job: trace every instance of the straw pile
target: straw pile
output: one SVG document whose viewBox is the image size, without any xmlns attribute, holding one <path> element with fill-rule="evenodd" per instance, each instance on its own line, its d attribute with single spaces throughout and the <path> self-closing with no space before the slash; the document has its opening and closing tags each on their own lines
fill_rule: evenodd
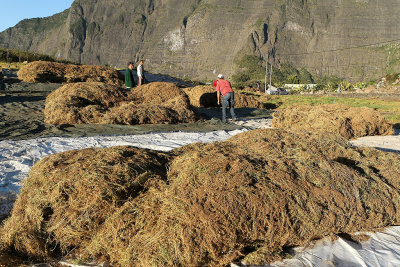
<svg viewBox="0 0 400 267">
<path fill-rule="evenodd" d="M 126 97 L 119 87 L 112 85 L 101 83 L 73 83 L 71 84 L 67 84 L 49 94 L 46 100 L 44 113 L 45 117 L 44 122 L 50 124 L 72 124 L 95 123 L 99 123 L 107 110 L 125 99 Z"/>
<path fill-rule="evenodd" d="M 143 124 L 154 124 L 171 123 L 192 122 L 196 120 L 196 116 L 194 112 L 190 107 L 189 101 L 185 93 L 175 85 L 171 83 L 163 83 L 157 82 L 148 84 L 138 87 L 126 94 L 118 87 L 112 85 L 100 83 L 83 83 L 67 84 L 53 92 L 46 98 L 45 115 L 45 122 L 51 124 L 76 124 L 89 123 L 112 124 L 126 124 L 130 125 Z"/>
<path fill-rule="evenodd" d="M 77 65 L 43 61 L 34 61 L 22 67 L 21 68 L 18 73 L 18 79 L 31 83 L 40 82 L 51 82 L 60 83 L 65 82 L 69 83 L 82 82 L 101 82 L 121 86 L 123 85 L 119 72 L 115 69 L 102 66 L 82 65 Z"/>
<path fill-rule="evenodd" d="M 235 93 L 234 97 L 235 103 L 235 108 L 267 108 L 268 106 L 268 104 L 260 102 L 258 98 L 260 98 L 258 96 L 250 95 L 242 93 Z"/>
<path fill-rule="evenodd" d="M 1 242 L 3 246 L 10 246 L 22 253 L 36 257 L 43 257 L 53 253 L 53 249 L 59 244 L 62 251 L 66 252 L 75 247 L 84 246 L 97 232 L 106 219 L 112 215 L 127 199 L 136 197 L 140 192 L 146 191 L 152 180 L 165 179 L 166 173 L 165 164 L 168 160 L 168 155 L 162 153 L 129 147 L 115 147 L 107 149 L 86 149 L 78 151 L 71 151 L 47 157 L 42 160 L 32 168 L 29 178 L 25 182 L 13 209 L 11 217 L 6 223 L 1 233 Z"/>
<path fill-rule="evenodd" d="M 197 87 L 184 88 L 183 91 L 188 95 L 190 102 L 191 105 L 195 107 L 213 107 L 217 106 L 217 95 L 215 87 L 211 86 L 195 86 Z"/>
<path fill-rule="evenodd" d="M 296 130 L 327 132 L 338 134 L 346 138 L 351 139 L 364 136 L 379 135 L 390 135 L 394 133 L 393 128 L 379 112 L 369 108 L 364 107 L 358 108 L 353 108 L 345 105 L 335 104 L 326 104 L 317 106 L 299 105 L 292 106 L 289 108 L 281 110 L 275 113 L 272 122 L 272 126 L 278 128 L 286 128 Z"/>
<path fill-rule="evenodd" d="M 370 230 L 400 223 L 400 172 L 392 166 L 400 165 L 400 155 L 367 148 L 352 148 L 344 138 L 328 133 L 289 132 L 284 130 L 265 129 L 248 132 L 219 143 L 190 145 L 170 153 L 168 173 L 149 153 L 159 154 L 147 151 L 150 161 L 161 171 L 154 174 L 152 166 L 142 166 L 146 162 L 139 149 L 132 158 L 133 166 L 141 166 L 155 177 L 141 193 L 131 195 L 124 191 L 120 198 L 100 195 L 88 196 L 92 192 L 114 192 L 112 188 L 127 188 L 131 181 L 128 176 L 137 177 L 136 171 L 145 172 L 140 168 L 131 168 L 122 164 L 114 167 L 114 156 L 100 155 L 97 168 L 90 166 L 93 155 L 80 160 L 67 154 L 57 160 L 48 158 L 36 165 L 22 190 L 12 215 L 3 228 L 3 247 L 27 253 L 31 256 L 43 256 L 42 247 L 58 244 L 62 248 L 74 246 L 78 254 L 108 261 L 113 266 L 222 266 L 233 261 L 243 261 L 248 264 L 264 264 L 280 258 L 283 247 L 305 245 L 310 241 L 331 234 Z M 116 183 L 99 182 L 109 177 L 108 169 L 118 170 L 118 177 L 124 177 Z M 75 177 L 85 177 L 83 170 L 87 173 L 89 185 Z M 75 162 L 80 171 L 80 175 L 75 174 L 78 170 L 68 167 Z M 74 191 L 87 193 L 81 197 L 70 194 Z M 80 244 L 72 241 L 79 238 L 85 241 Z M 98 183 L 106 185 L 98 190 Z M 81 228 L 80 220 L 85 222 Z"/>
<path fill-rule="evenodd" d="M 187 88 L 183 89 L 186 94 L 188 95 L 191 105 L 195 107 L 213 107 L 217 106 L 217 94 L 215 88 L 212 86 L 195 86 L 197 87 Z M 234 95 L 235 104 L 235 108 L 268 108 L 268 103 L 263 103 L 259 101 L 258 96 L 252 95 L 247 94 L 236 91 Z"/>
<path fill-rule="evenodd" d="M 105 115 L 101 123 L 114 124 L 127 124 L 131 125 L 138 124 L 157 124 L 180 123 L 194 122 L 197 118 L 195 113 L 190 106 L 189 100 L 186 94 L 178 87 L 172 83 L 160 82 L 155 82 L 140 86 L 134 89 L 128 94 L 127 101 L 117 106 L 110 109 Z"/>
</svg>

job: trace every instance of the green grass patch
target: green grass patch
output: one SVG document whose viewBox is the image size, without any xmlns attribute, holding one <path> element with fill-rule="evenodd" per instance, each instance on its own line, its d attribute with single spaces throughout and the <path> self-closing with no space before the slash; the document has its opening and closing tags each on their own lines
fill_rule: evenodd
<svg viewBox="0 0 400 267">
<path fill-rule="evenodd" d="M 398 124 L 400 127 L 400 100 L 386 100 L 374 98 L 356 98 L 346 97 L 324 96 L 312 96 L 290 95 L 283 96 L 264 96 L 261 101 L 274 104 L 278 107 L 289 107 L 296 104 L 304 104 L 314 106 L 314 105 L 331 104 L 342 104 L 347 105 L 351 107 L 365 107 L 372 108 L 382 113 L 389 122 L 397 126 Z"/>
</svg>

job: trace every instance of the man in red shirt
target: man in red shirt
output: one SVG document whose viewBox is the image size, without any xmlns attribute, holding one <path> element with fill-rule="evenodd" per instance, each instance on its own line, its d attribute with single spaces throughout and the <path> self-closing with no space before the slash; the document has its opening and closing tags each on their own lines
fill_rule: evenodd
<svg viewBox="0 0 400 267">
<path fill-rule="evenodd" d="M 229 102 L 230 106 L 230 111 L 232 119 L 232 121 L 236 121 L 236 116 L 234 110 L 234 93 L 231 86 L 230 82 L 224 79 L 224 76 L 221 74 L 219 74 L 218 77 L 219 78 L 218 83 L 216 87 L 218 102 L 218 104 L 221 104 L 221 95 L 223 96 L 222 101 L 222 120 L 225 124 L 226 120 L 226 109 L 228 105 Z"/>
</svg>

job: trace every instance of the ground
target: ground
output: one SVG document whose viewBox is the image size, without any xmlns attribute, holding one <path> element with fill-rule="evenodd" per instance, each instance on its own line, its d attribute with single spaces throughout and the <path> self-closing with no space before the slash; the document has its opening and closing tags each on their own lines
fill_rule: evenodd
<svg viewBox="0 0 400 267">
<path fill-rule="evenodd" d="M 241 119 L 238 124 L 223 124 L 220 120 L 221 112 L 220 108 L 205 108 L 196 110 L 202 115 L 204 119 L 194 123 L 175 125 L 141 125 L 137 126 L 117 125 L 66 125 L 54 126 L 43 123 L 43 110 L 45 103 L 45 99 L 49 92 L 58 88 L 62 84 L 29 84 L 18 82 L 14 81 L 7 84 L 6 90 L 0 91 L 0 140 L 22 140 L 40 137 L 56 136 L 65 137 L 95 136 L 102 135 L 132 135 L 159 132 L 176 132 L 180 131 L 191 132 L 208 132 L 218 130 L 234 130 L 246 126 L 251 128 L 252 126 L 246 123 L 246 119 L 270 120 L 272 111 L 268 110 L 243 108 L 244 109 L 236 109 L 237 116 Z M 14 266 L 28 266 L 16 259 L 0 258 L 0 266 L 9 266 L 10 260 L 12 260 Z M 395 137 L 391 143 L 387 143 L 388 138 L 382 141 L 388 151 L 396 147 L 397 152 L 398 137 Z M 364 138 L 360 143 L 363 145 L 373 142 Z"/>
</svg>

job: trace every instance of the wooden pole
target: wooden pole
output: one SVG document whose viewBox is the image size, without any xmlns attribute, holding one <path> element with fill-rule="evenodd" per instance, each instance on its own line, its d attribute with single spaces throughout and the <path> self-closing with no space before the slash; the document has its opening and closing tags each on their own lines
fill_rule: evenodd
<svg viewBox="0 0 400 267">
<path fill-rule="evenodd" d="M 268 56 L 269 56 L 267 53 L 266 58 L 266 64 L 265 79 L 265 86 L 264 90 L 265 88 L 265 93 L 267 93 L 267 82 L 268 68 Z"/>
</svg>

